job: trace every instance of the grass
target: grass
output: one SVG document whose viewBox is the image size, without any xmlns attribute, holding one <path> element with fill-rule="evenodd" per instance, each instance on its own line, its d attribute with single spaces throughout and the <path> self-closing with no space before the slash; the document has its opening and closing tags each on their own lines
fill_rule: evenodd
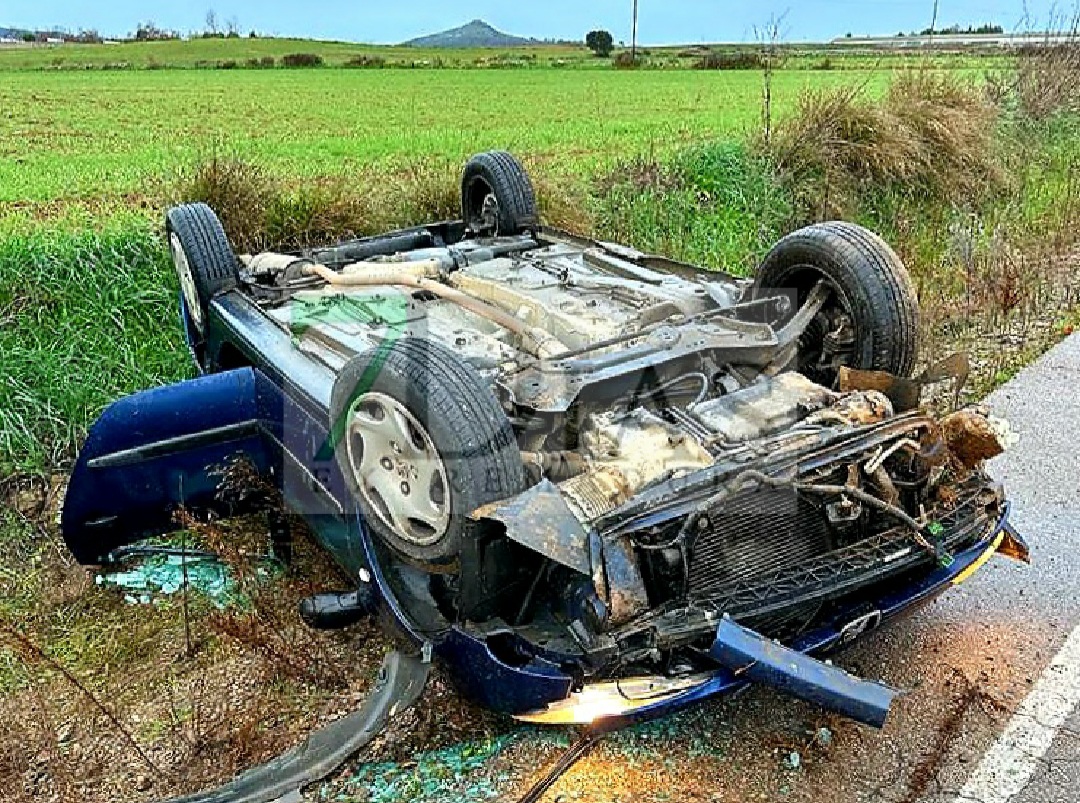
<svg viewBox="0 0 1080 803">
<path fill-rule="evenodd" d="M 597 188 L 594 202 L 597 231 L 602 238 L 628 243 L 645 252 L 660 253 L 693 263 L 747 275 L 790 223 L 793 213 L 790 199 L 767 163 L 740 142 L 729 141 L 688 147 L 671 160 L 659 160 L 654 156 L 640 157 L 618 164 Z"/>
<path fill-rule="evenodd" d="M 253 160 L 274 172 L 291 177 L 346 176 L 373 166 L 388 172 L 419 159 L 440 158 L 460 164 L 473 152 L 498 147 L 533 156 L 573 175 L 647 148 L 668 154 L 688 143 L 717 138 L 741 138 L 757 124 L 762 76 L 755 72 L 567 71 L 537 69 L 526 71 L 299 70 L 190 72 L 175 70 L 97 73 L 4 73 L 5 114 L 0 117 L 0 216 L 48 216 L 63 208 L 93 205 L 97 212 L 142 205 L 160 209 L 163 188 L 182 168 L 224 151 Z M 790 71 L 777 74 L 774 94 L 779 115 L 793 108 L 806 86 L 832 86 L 859 81 L 883 90 L 889 73 L 818 73 Z"/>
<path fill-rule="evenodd" d="M 0 477 L 17 471 L 43 473 L 66 461 L 100 410 L 116 397 L 138 389 L 183 378 L 189 370 L 179 327 L 162 324 L 173 320 L 177 294 L 175 280 L 158 237 L 147 226 L 113 226 L 99 232 L 46 230 L 0 239 L 0 351 L 4 356 L 0 377 Z"/>
</svg>

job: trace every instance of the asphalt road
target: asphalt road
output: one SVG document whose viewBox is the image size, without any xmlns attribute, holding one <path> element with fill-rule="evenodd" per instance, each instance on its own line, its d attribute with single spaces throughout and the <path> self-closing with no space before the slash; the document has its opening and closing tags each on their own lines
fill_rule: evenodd
<svg viewBox="0 0 1080 803">
<path fill-rule="evenodd" d="M 1014 618 L 1017 626 L 1016 638 L 1041 672 L 1041 687 L 1032 692 L 1021 712 L 1008 722 L 1006 738 L 994 745 L 962 789 L 963 798 L 1013 800 L 1022 803 L 1080 801 L 1080 604 L 1080 411 L 1080 336 L 1073 335 L 988 399 L 994 411 L 1010 419 L 1021 438 L 1020 443 L 992 465 L 994 475 L 1004 483 L 1015 504 L 1015 520 L 1031 544 L 1035 564 L 1031 572 L 1004 565 L 975 579 L 965 595 L 949 601 L 959 615 L 988 615 Z M 1041 632 L 1040 623 L 1049 623 L 1049 631 L 1027 637 L 1025 621 Z M 1050 655 L 1058 656 L 1049 670 L 1042 668 Z M 1014 738 L 1018 728 L 1028 732 L 1023 739 Z M 1013 796 L 1004 797 L 1010 786 L 1019 787 Z M 1040 739 L 1050 742 L 1042 756 Z M 1027 782 L 1019 783 L 1023 774 L 1031 774 Z"/>
</svg>

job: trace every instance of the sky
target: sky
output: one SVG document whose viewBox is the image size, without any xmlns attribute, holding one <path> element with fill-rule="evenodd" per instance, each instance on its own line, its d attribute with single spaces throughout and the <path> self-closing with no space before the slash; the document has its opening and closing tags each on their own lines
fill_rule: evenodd
<svg viewBox="0 0 1080 803">
<path fill-rule="evenodd" d="M 580 39 L 593 28 L 610 29 L 616 40 L 630 40 L 631 0 L 473 0 L 453 2 L 430 0 L 190 0 L 183 3 L 136 0 L 0 0 L 0 27 L 94 29 L 107 36 L 121 36 L 133 30 L 140 21 L 151 20 L 160 27 L 187 32 L 204 28 L 207 11 L 212 9 L 221 22 L 234 18 L 245 32 L 253 28 L 270 35 L 383 43 L 394 43 L 459 25 L 478 17 L 509 33 L 538 38 Z M 755 40 L 755 30 L 766 26 L 771 18 L 783 16 L 782 38 L 791 41 L 820 41 L 843 35 L 890 34 L 929 27 L 935 0 L 639 0 L 639 40 L 644 44 L 683 44 Z M 1025 19 L 1025 6 L 1036 25 L 1044 23 L 1055 0 L 938 0 L 939 27 L 995 22 L 1012 31 Z"/>
</svg>

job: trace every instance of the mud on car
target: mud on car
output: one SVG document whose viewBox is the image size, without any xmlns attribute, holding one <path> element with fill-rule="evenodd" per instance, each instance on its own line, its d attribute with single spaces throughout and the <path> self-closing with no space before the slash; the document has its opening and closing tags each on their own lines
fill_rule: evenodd
<svg viewBox="0 0 1080 803">
<path fill-rule="evenodd" d="M 462 218 L 290 253 L 235 254 L 214 211 L 200 203 L 168 210 L 166 237 L 181 284 L 181 321 L 200 377 L 122 399 L 106 411 L 90 433 L 74 472 L 62 517 L 66 543 L 82 563 L 108 563 L 124 546 L 174 528 L 178 505 L 200 515 L 235 516 L 245 504 L 220 492 L 220 467 L 243 459 L 301 515 L 356 585 L 305 600 L 303 614 L 315 626 L 343 625 L 374 613 L 444 665 L 469 695 L 494 709 L 538 722 L 627 722 L 663 713 L 753 682 L 769 683 L 868 723 L 882 725 L 894 692 L 810 657 L 833 650 L 965 578 L 998 550 L 1024 560 L 1027 548 L 1007 523 L 1007 500 L 982 467 L 1006 440 L 1001 424 L 975 408 L 937 418 L 919 407 L 924 385 L 963 374 L 963 360 L 946 360 L 915 376 L 919 311 L 911 280 L 897 255 L 880 237 L 850 222 L 817 223 L 780 239 L 750 281 L 542 226 L 530 177 L 508 152 L 473 156 L 462 173 Z"/>
</svg>

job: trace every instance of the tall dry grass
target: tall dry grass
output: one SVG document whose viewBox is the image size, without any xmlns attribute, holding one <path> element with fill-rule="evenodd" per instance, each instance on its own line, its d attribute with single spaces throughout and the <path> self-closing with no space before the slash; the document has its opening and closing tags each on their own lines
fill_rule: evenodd
<svg viewBox="0 0 1080 803">
<path fill-rule="evenodd" d="M 1005 81 L 1023 113 L 1034 120 L 1041 121 L 1060 113 L 1080 113 L 1080 10 L 1075 10 L 1069 15 L 1058 14 L 1052 18 L 1047 40 L 1043 44 L 1026 46 L 1019 51 L 1015 74 Z"/>
<path fill-rule="evenodd" d="M 427 159 L 375 166 L 350 175 L 298 179 L 268 172 L 256 162 L 235 156 L 213 155 L 182 173 L 172 193 L 173 202 L 205 201 L 217 212 L 234 247 L 239 251 L 298 248 L 460 217 L 461 164 L 447 160 Z M 586 188 L 555 165 L 526 155 L 524 161 L 536 188 L 544 223 L 582 231 L 591 227 Z"/>
<path fill-rule="evenodd" d="M 999 110 L 981 88 L 956 77 L 924 71 L 909 71 L 898 74 L 882 99 L 871 97 L 863 85 L 808 91 L 800 98 L 796 112 L 778 123 L 769 141 L 759 143 L 796 199 L 807 219 L 850 216 L 867 195 L 895 187 L 930 202 L 955 203 L 984 196 L 1003 187 L 1004 181 L 995 134 Z"/>
<path fill-rule="evenodd" d="M 235 249 L 254 252 L 271 248 L 301 248 L 347 237 L 368 235 L 400 227 L 460 216 L 459 199 L 460 165 L 430 160 L 366 170 L 352 175 L 296 179 L 270 173 L 255 162 L 235 156 L 214 156 L 197 164 L 181 176 L 173 193 L 173 202 L 205 201 L 217 212 Z"/>
</svg>

